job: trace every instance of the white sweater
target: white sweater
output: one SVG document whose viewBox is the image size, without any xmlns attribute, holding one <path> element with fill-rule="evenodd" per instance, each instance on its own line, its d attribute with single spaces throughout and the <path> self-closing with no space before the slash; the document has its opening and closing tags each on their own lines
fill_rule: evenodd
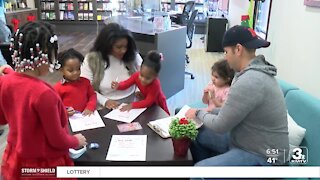
<svg viewBox="0 0 320 180">
<path fill-rule="evenodd" d="M 102 80 L 101 81 L 100 86 L 99 88 L 100 92 L 96 92 L 99 105 L 104 106 L 106 101 L 110 99 L 115 100 L 123 99 L 123 98 L 127 97 L 132 94 L 135 90 L 135 86 L 133 86 L 125 90 L 120 90 L 122 91 L 112 89 L 111 86 L 112 81 L 116 81 L 117 80 L 119 82 L 127 79 L 130 77 L 129 72 L 126 68 L 125 65 L 122 60 L 120 60 L 111 55 L 109 55 L 110 65 L 104 72 L 104 76 Z M 87 56 L 86 56 L 83 63 L 81 67 L 81 77 L 84 77 L 90 80 L 91 84 L 93 79 L 93 74 L 89 66 Z M 137 53 L 136 59 L 139 66 L 138 70 L 139 69 L 142 62 L 142 57 L 138 54 Z"/>
</svg>

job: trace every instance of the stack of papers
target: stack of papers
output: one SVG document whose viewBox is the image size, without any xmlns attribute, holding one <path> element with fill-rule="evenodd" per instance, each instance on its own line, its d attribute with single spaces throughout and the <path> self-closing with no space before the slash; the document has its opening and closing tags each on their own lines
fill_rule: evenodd
<svg viewBox="0 0 320 180">
<path fill-rule="evenodd" d="M 123 103 L 118 107 L 118 108 L 113 110 L 104 116 L 106 118 L 119 121 L 121 122 L 130 123 L 135 119 L 143 112 L 148 108 L 131 109 L 130 111 L 126 111 L 122 112 L 121 113 L 120 108 L 127 104 Z"/>
<path fill-rule="evenodd" d="M 147 135 L 113 135 L 110 144 L 108 152 L 106 158 L 106 160 L 115 161 L 146 161 L 146 157 L 147 139 Z"/>
<path fill-rule="evenodd" d="M 105 127 L 105 125 L 98 112 L 97 111 L 93 111 L 95 112 L 91 115 L 89 116 L 84 116 L 80 113 L 76 113 L 72 116 L 69 117 L 69 120 L 72 131 L 75 132 L 91 129 L 93 129 L 101 127 Z"/>
</svg>

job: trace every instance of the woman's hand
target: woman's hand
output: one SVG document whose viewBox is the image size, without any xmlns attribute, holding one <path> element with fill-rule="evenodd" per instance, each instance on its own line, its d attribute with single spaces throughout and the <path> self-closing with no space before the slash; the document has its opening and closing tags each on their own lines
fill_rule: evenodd
<svg viewBox="0 0 320 180">
<path fill-rule="evenodd" d="M 105 103 L 105 107 L 109 109 L 116 109 L 119 105 L 120 104 L 116 101 L 112 100 L 107 100 Z"/>
<path fill-rule="evenodd" d="M 119 83 L 116 81 L 112 81 L 111 86 L 112 89 L 117 89 L 119 87 Z"/>
<path fill-rule="evenodd" d="M 86 138 L 81 134 L 75 134 L 74 137 L 76 137 L 78 141 L 79 145 L 79 147 L 81 147 L 87 145 Z"/>
<path fill-rule="evenodd" d="M 90 109 L 85 109 L 82 113 L 83 116 L 89 116 L 93 114 L 93 111 L 89 110 Z"/>
<path fill-rule="evenodd" d="M 120 110 L 121 112 L 126 111 L 130 111 L 132 109 L 132 105 L 130 104 L 126 104 L 128 105 L 124 105 Z"/>
<path fill-rule="evenodd" d="M 143 94 L 139 91 L 137 91 L 136 93 L 135 91 L 135 96 L 140 100 L 144 99 L 145 98 Z"/>
<path fill-rule="evenodd" d="M 197 109 L 194 109 L 192 108 L 190 109 L 186 112 L 185 117 L 188 119 L 195 119 L 196 115 L 195 116 Z"/>
</svg>

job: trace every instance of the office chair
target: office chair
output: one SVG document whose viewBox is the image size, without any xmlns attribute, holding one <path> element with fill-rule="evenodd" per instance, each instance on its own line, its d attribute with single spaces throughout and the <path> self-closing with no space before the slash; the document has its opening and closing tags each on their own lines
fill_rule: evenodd
<svg viewBox="0 0 320 180">
<path fill-rule="evenodd" d="M 174 15 L 170 17 L 172 22 L 173 22 L 180 25 L 186 25 L 186 20 L 188 20 L 191 12 L 194 10 L 195 6 L 195 2 L 193 1 L 189 1 L 185 3 L 182 14 L 180 14 Z"/>
<path fill-rule="evenodd" d="M 192 46 L 192 41 L 195 28 L 195 26 L 194 22 L 198 12 L 198 10 L 194 10 L 191 15 L 188 21 L 187 22 L 187 35 L 189 43 L 189 45 L 187 42 L 186 47 L 187 48 L 191 48 Z M 194 73 L 188 72 L 187 71 L 184 73 L 191 76 L 191 79 L 194 79 L 195 78 L 193 74 Z M 189 57 L 186 53 L 186 63 L 187 63 L 191 62 L 189 60 Z"/>
</svg>

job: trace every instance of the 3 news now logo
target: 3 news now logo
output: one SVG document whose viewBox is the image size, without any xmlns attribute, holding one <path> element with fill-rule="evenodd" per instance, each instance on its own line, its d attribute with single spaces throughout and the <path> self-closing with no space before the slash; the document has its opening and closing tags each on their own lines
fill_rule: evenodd
<svg viewBox="0 0 320 180">
<path fill-rule="evenodd" d="M 306 164 L 308 161 L 308 149 L 305 147 L 298 147 L 291 149 L 291 154 L 292 154 L 290 158 L 290 162 L 292 163 L 301 164 Z"/>
</svg>

